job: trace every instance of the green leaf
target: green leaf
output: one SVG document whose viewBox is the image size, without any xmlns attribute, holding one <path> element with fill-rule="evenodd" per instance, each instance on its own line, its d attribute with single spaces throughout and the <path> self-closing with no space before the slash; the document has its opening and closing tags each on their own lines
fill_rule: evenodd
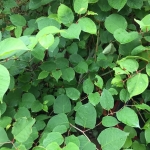
<svg viewBox="0 0 150 150">
<path fill-rule="evenodd" d="M 50 131 L 49 132 L 53 130 L 56 126 L 61 125 L 65 125 L 67 128 L 68 130 L 69 126 L 69 122 L 66 114 L 62 113 L 59 114 L 54 116 L 52 116 L 52 117 L 48 122 L 47 124 L 46 131 Z"/>
<path fill-rule="evenodd" d="M 75 75 L 75 71 L 70 67 L 68 68 L 66 68 L 62 70 L 62 78 L 67 81 L 69 82 L 74 79 Z"/>
<path fill-rule="evenodd" d="M 150 64 L 149 62 L 146 66 L 146 72 L 148 75 L 149 77 L 150 75 Z"/>
<path fill-rule="evenodd" d="M 96 34 L 97 30 L 97 28 L 95 24 L 90 18 L 84 17 L 82 19 L 81 17 L 78 21 L 78 23 L 81 27 L 81 30 L 88 33 L 92 34 Z"/>
<path fill-rule="evenodd" d="M 79 150 L 79 147 L 75 144 L 71 142 L 70 142 L 61 150 Z"/>
<path fill-rule="evenodd" d="M 54 36 L 51 34 L 47 35 L 45 35 L 38 40 L 41 45 L 46 49 L 48 49 L 54 42 Z"/>
<path fill-rule="evenodd" d="M 127 4 L 130 8 L 137 9 L 141 9 L 141 8 L 143 5 L 143 0 L 128 0 L 127 3 Z"/>
<path fill-rule="evenodd" d="M 58 132 L 50 132 L 52 133 L 48 133 L 48 135 L 44 138 L 43 143 L 44 147 L 47 147 L 50 143 L 55 142 L 59 145 L 61 145 L 62 144 L 64 140 L 62 135 Z"/>
<path fill-rule="evenodd" d="M 141 45 L 140 45 L 136 47 L 132 50 L 131 54 L 134 55 L 136 55 L 140 53 L 145 51 L 146 49 L 147 48 Z"/>
<path fill-rule="evenodd" d="M 43 79 L 47 77 L 49 73 L 50 72 L 45 71 L 43 71 L 41 72 L 40 73 L 38 76 L 38 79 Z"/>
<path fill-rule="evenodd" d="M 26 25 L 26 21 L 24 17 L 18 14 L 15 14 L 10 16 L 10 20 L 12 23 L 13 24 L 16 26 L 25 26 Z"/>
<path fill-rule="evenodd" d="M 1 127 L 0 128 L 0 136 L 1 134 L 0 139 L 0 147 L 5 144 L 5 143 L 10 141 L 8 138 L 6 131 Z"/>
<path fill-rule="evenodd" d="M 45 150 L 47 149 L 41 146 L 37 146 L 32 149 L 34 150 Z"/>
<path fill-rule="evenodd" d="M 66 145 L 70 142 L 74 143 L 78 146 L 80 146 L 80 142 L 78 138 L 79 137 L 77 137 L 74 135 L 69 135 L 71 136 L 67 136 L 65 139 L 65 143 Z"/>
<path fill-rule="evenodd" d="M 116 113 L 117 117 L 118 120 L 131 127 L 139 127 L 137 128 L 141 127 L 139 125 L 139 120 L 137 115 L 134 110 L 133 110 L 130 108 L 125 106 L 125 107 Z"/>
<path fill-rule="evenodd" d="M 17 26 L 15 29 L 15 34 L 16 38 L 19 38 L 21 36 L 22 32 L 22 27 L 21 26 Z"/>
<path fill-rule="evenodd" d="M 115 118 L 111 116 L 106 116 L 102 118 L 102 125 L 106 127 L 110 127 L 115 126 L 120 123 L 118 122 L 119 121 Z"/>
<path fill-rule="evenodd" d="M 150 106 L 146 104 L 142 103 L 143 104 L 134 105 L 135 107 L 141 110 L 145 110 L 150 111 Z"/>
<path fill-rule="evenodd" d="M 52 75 L 56 80 L 58 83 L 58 79 L 62 76 L 62 74 L 61 70 L 55 70 L 57 71 L 52 71 Z"/>
<path fill-rule="evenodd" d="M 104 55 L 109 54 L 113 54 L 116 50 L 116 49 L 112 43 L 111 43 L 106 47 L 105 48 L 103 51 L 103 54 L 106 54 Z"/>
<path fill-rule="evenodd" d="M 62 150 L 58 144 L 57 142 L 53 142 L 49 144 L 48 145 L 46 148 L 46 150 Z"/>
<path fill-rule="evenodd" d="M 127 28 L 127 22 L 124 17 L 118 14 L 112 14 L 108 16 L 105 21 L 105 26 L 108 31 L 113 34 L 116 30 L 120 28 L 125 29 Z"/>
<path fill-rule="evenodd" d="M 125 103 L 130 100 L 130 96 L 128 91 L 126 89 L 122 89 L 120 92 L 119 96 L 121 101 L 125 102 Z"/>
<path fill-rule="evenodd" d="M 100 76 L 96 75 L 95 77 L 97 81 L 94 82 L 95 85 L 101 89 L 102 89 L 103 85 L 103 80 Z"/>
<path fill-rule="evenodd" d="M 138 70 L 139 65 L 137 61 L 134 59 L 123 59 L 119 61 L 117 61 L 117 62 L 123 70 L 126 70 L 132 73 Z"/>
<path fill-rule="evenodd" d="M 149 128 L 145 130 L 145 138 L 147 143 L 150 143 L 150 128 Z"/>
<path fill-rule="evenodd" d="M 81 28 L 79 24 L 71 24 L 67 30 L 62 30 L 61 35 L 63 37 L 69 39 L 79 39 L 79 36 L 81 32 Z"/>
<path fill-rule="evenodd" d="M 117 0 L 119 1 L 113 0 L 108 0 L 109 5 L 115 9 L 121 10 L 125 5 L 127 2 L 127 0 Z"/>
<path fill-rule="evenodd" d="M 61 95 L 59 96 L 58 96 L 54 102 L 53 109 L 55 111 L 53 112 L 57 114 L 62 113 L 67 113 L 71 111 L 71 103 L 69 99 L 66 95 Z"/>
<path fill-rule="evenodd" d="M 101 105 L 105 110 L 109 110 L 113 108 L 114 106 L 114 99 L 109 91 L 105 89 L 103 89 L 100 99 L 100 103 Z"/>
<path fill-rule="evenodd" d="M 3 116 L 5 117 L 1 117 L 0 122 L 0 127 L 7 128 L 7 126 L 9 126 L 11 124 L 12 120 L 12 118 L 7 116 Z"/>
<path fill-rule="evenodd" d="M 67 127 L 64 125 L 60 125 L 56 126 L 53 130 L 53 132 L 58 132 L 62 134 L 67 132 Z"/>
<path fill-rule="evenodd" d="M 28 119 L 24 117 L 23 118 L 19 118 L 14 124 L 12 130 L 12 134 L 14 135 L 14 139 L 21 143 L 26 141 L 29 137 L 32 132 L 32 127 L 35 122 L 35 119 L 30 118 Z"/>
<path fill-rule="evenodd" d="M 88 0 L 81 0 L 83 1 L 79 0 L 75 0 L 74 2 L 74 6 L 73 4 L 75 12 L 79 14 L 83 14 L 87 11 L 88 5 Z"/>
<path fill-rule="evenodd" d="M 102 150 L 120 150 L 123 146 L 126 140 L 128 135 L 130 134 L 128 133 L 127 133 L 117 128 L 115 128 L 111 127 L 113 128 L 108 128 L 102 131 L 98 137 L 97 139 L 98 141 L 101 145 Z"/>
<path fill-rule="evenodd" d="M 98 1 L 98 5 L 102 11 L 110 11 L 111 10 L 111 6 L 107 3 L 109 2 L 105 0 L 100 0 L 102 1 Z"/>
<path fill-rule="evenodd" d="M 83 85 L 83 89 L 84 93 L 88 94 L 93 92 L 94 88 L 94 85 L 90 78 L 86 78 L 88 79 L 84 80 Z"/>
<path fill-rule="evenodd" d="M 95 106 L 100 102 L 100 94 L 97 92 L 93 93 L 89 93 L 88 98 L 90 103 Z"/>
<path fill-rule="evenodd" d="M 116 30 L 115 29 L 114 35 L 115 39 L 122 44 L 125 44 L 130 42 L 138 38 L 138 32 L 134 31 L 130 32 L 128 32 L 124 29 L 120 28 Z"/>
<path fill-rule="evenodd" d="M 0 115 L 1 115 L 5 112 L 7 107 L 5 102 L 1 103 L 0 104 Z"/>
<path fill-rule="evenodd" d="M 66 24 L 71 24 L 72 23 L 74 19 L 74 15 L 71 9 L 67 6 L 63 4 L 61 4 L 58 8 L 57 14 L 58 12 L 58 18 L 63 24 L 68 25 Z"/>
<path fill-rule="evenodd" d="M 132 97 L 140 94 L 143 93 L 148 86 L 149 80 L 148 82 L 148 78 L 146 74 L 139 73 L 137 74 L 134 76 L 133 76 L 127 80 L 127 89 L 130 95 L 130 99 Z"/>
<path fill-rule="evenodd" d="M 85 128 L 88 128 L 93 129 L 95 127 L 96 121 L 96 111 L 93 105 L 89 103 L 86 104 L 81 106 L 77 109 L 77 110 L 75 118 L 75 123 Z"/>
<path fill-rule="evenodd" d="M 25 50 L 29 50 L 23 42 L 19 39 L 14 38 L 10 37 L 11 38 L 6 38 L 6 39 L 0 42 L 0 59 L 4 59 L 14 55 L 18 52 L 25 52 Z"/>
<path fill-rule="evenodd" d="M 128 138 L 132 138 L 131 139 L 135 137 L 136 135 L 137 137 L 137 133 L 135 129 L 134 128 L 129 126 L 125 126 L 124 129 L 124 131 L 129 133 L 129 134 Z"/>
<path fill-rule="evenodd" d="M 87 73 L 88 69 L 88 66 L 86 62 L 84 61 L 79 62 L 78 64 L 74 69 L 77 73 L 82 74 Z"/>
<path fill-rule="evenodd" d="M 78 100 L 80 96 L 80 92 L 75 88 L 66 88 L 66 94 L 70 99 L 74 100 Z"/>
<path fill-rule="evenodd" d="M 31 107 L 31 111 L 34 112 L 40 112 L 42 110 L 43 106 L 41 102 L 37 100 L 35 101 L 34 101 Z"/>
<path fill-rule="evenodd" d="M 2 102 L 4 94 L 5 94 L 9 86 L 10 82 L 10 75 L 7 69 L 7 68 L 0 64 L 0 102 Z"/>
</svg>

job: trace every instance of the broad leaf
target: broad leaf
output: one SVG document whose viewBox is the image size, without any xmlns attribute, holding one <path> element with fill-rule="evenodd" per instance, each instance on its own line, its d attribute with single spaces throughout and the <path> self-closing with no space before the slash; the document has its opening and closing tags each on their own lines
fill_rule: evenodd
<svg viewBox="0 0 150 150">
<path fill-rule="evenodd" d="M 63 24 L 68 25 L 66 24 L 71 24 L 72 23 L 74 19 L 74 15 L 71 9 L 67 6 L 63 4 L 61 4 L 58 8 L 57 14 L 58 12 L 58 18 Z"/>
<path fill-rule="evenodd" d="M 83 89 L 84 93 L 88 94 L 92 93 L 94 89 L 94 85 L 90 78 L 86 78 L 88 79 L 84 80 L 83 85 Z"/>
<path fill-rule="evenodd" d="M 143 0 L 128 0 L 127 3 L 127 4 L 130 8 L 137 9 L 141 9 L 141 8 L 143 5 Z"/>
<path fill-rule="evenodd" d="M 127 0 L 116 0 L 118 1 L 114 0 L 108 0 L 109 5 L 115 9 L 121 10 L 127 2 Z"/>
<path fill-rule="evenodd" d="M 75 118 L 75 123 L 85 128 L 89 128 L 91 129 L 95 127 L 96 121 L 96 111 L 93 105 L 89 103 L 86 104 L 81 106 L 77 109 L 77 110 Z"/>
<path fill-rule="evenodd" d="M 141 127 L 139 125 L 139 120 L 137 114 L 136 115 L 135 111 L 128 107 L 125 107 L 116 113 L 117 117 L 118 120 L 129 126 L 134 127 L 139 127 L 137 128 Z"/>
<path fill-rule="evenodd" d="M 0 128 L 0 136 L 1 134 L 0 139 L 0 147 L 5 144 L 5 143 L 10 141 L 8 138 L 6 131 L 1 127 Z"/>
<path fill-rule="evenodd" d="M 14 135 L 14 139 L 21 143 L 26 141 L 29 137 L 32 132 L 32 127 L 35 122 L 35 119 L 30 118 L 28 119 L 24 117 L 23 118 L 19 118 L 14 124 L 12 130 L 12 134 Z"/>
<path fill-rule="evenodd" d="M 132 31 L 133 32 L 128 32 L 124 29 L 120 28 L 116 30 L 115 29 L 114 35 L 115 39 L 122 44 L 125 44 L 130 42 L 136 39 L 137 37 L 138 39 L 138 32 Z"/>
<path fill-rule="evenodd" d="M 87 11 L 88 5 L 88 0 L 81 0 L 83 1 L 79 0 L 75 0 L 74 3 L 74 8 L 75 12 L 79 14 L 83 14 Z"/>
<path fill-rule="evenodd" d="M 103 109 L 108 110 L 112 109 L 114 106 L 114 99 L 109 91 L 105 89 L 103 89 L 100 99 L 100 103 L 103 108 Z"/>
<path fill-rule="evenodd" d="M 137 74 L 134 76 L 133 76 L 127 80 L 127 89 L 130 95 L 130 98 L 134 96 L 138 95 L 145 91 L 145 90 L 148 86 L 149 80 L 148 82 L 148 78 L 146 74 L 139 73 Z"/>
<path fill-rule="evenodd" d="M 8 38 L 0 42 L 0 59 L 4 59 L 14 55 L 18 52 L 23 51 L 21 52 L 25 52 L 25 50 L 29 50 L 28 49 L 24 43 L 19 39 L 14 38 L 10 37 L 11 38 Z"/>
<path fill-rule="evenodd" d="M 61 32 L 61 36 L 68 39 L 79 39 L 80 31 L 81 33 L 81 28 L 79 24 L 71 24 L 71 26 L 66 30 L 62 30 Z"/>
<path fill-rule="evenodd" d="M 90 18 L 84 17 L 85 18 L 81 18 L 78 20 L 78 24 L 81 26 L 81 30 L 88 33 L 92 34 L 96 34 L 97 29 L 95 24 Z"/>
<path fill-rule="evenodd" d="M 3 97 L 7 90 L 9 86 L 10 82 L 10 75 L 7 69 L 6 70 L 6 66 L 5 68 L 4 66 L 0 64 L 0 102 L 2 102 Z"/>
<path fill-rule="evenodd" d="M 88 98 L 90 103 L 95 106 L 100 102 L 100 94 L 97 92 L 93 93 L 89 93 Z"/>
<path fill-rule="evenodd" d="M 80 142 L 78 138 L 79 137 L 77 137 L 74 135 L 70 135 L 69 137 L 68 135 L 65 139 L 65 144 L 68 144 L 70 142 L 74 143 L 78 146 L 80 146 Z"/>
<path fill-rule="evenodd" d="M 108 31 L 113 34 L 116 30 L 120 28 L 125 29 L 127 28 L 127 22 L 124 17 L 118 14 L 112 14 L 108 16 L 105 21 L 105 26 Z"/>
<path fill-rule="evenodd" d="M 103 85 L 103 79 L 99 76 L 97 75 L 95 76 L 96 80 L 94 83 L 95 85 L 101 89 L 102 89 Z"/>
<path fill-rule="evenodd" d="M 106 116 L 102 118 L 102 125 L 106 127 L 109 127 L 116 126 L 119 122 L 117 119 L 111 116 Z"/>
<path fill-rule="evenodd" d="M 10 16 L 10 20 L 12 23 L 13 24 L 16 26 L 25 26 L 26 25 L 26 21 L 24 17 L 18 14 L 15 14 Z"/>
<path fill-rule="evenodd" d="M 150 64 L 149 62 L 146 66 L 146 72 L 148 75 L 149 77 L 150 75 Z"/>
<path fill-rule="evenodd" d="M 75 144 L 71 142 L 70 142 L 61 150 L 79 150 L 79 147 Z"/>
<path fill-rule="evenodd" d="M 130 100 L 130 96 L 128 91 L 126 89 L 122 89 L 120 92 L 119 96 L 121 101 L 126 102 Z"/>
<path fill-rule="evenodd" d="M 127 138 L 127 137 L 129 134 L 117 128 L 112 128 L 114 127 L 103 130 L 100 134 L 97 139 L 98 141 L 101 145 L 102 150 L 120 150 L 123 146 Z"/>
<path fill-rule="evenodd" d="M 55 142 L 59 145 L 61 145 L 62 144 L 64 140 L 62 135 L 58 132 L 52 132 L 48 133 L 48 135 L 44 138 L 43 143 L 44 147 L 47 147 L 50 143 Z"/>
<path fill-rule="evenodd" d="M 66 94 L 70 99 L 74 100 L 78 100 L 80 96 L 80 92 L 75 88 L 66 88 Z"/>
<path fill-rule="evenodd" d="M 149 128 L 145 130 L 145 138 L 147 143 L 150 143 L 150 128 Z"/>
<path fill-rule="evenodd" d="M 141 110 L 146 110 L 150 112 L 150 106 L 146 104 L 142 103 L 143 104 L 134 105 L 135 107 Z"/>
<path fill-rule="evenodd" d="M 71 110 L 71 103 L 69 99 L 66 95 L 61 95 L 59 96 L 58 96 L 54 102 L 53 109 L 54 109 L 54 113 L 58 114 L 61 113 L 69 113 Z"/>
</svg>

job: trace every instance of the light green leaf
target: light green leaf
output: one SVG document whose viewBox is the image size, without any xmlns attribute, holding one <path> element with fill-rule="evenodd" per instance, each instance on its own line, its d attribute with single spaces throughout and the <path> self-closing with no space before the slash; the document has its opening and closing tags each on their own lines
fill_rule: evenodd
<svg viewBox="0 0 150 150">
<path fill-rule="evenodd" d="M 71 142 L 70 142 L 61 150 L 79 150 L 79 147 L 75 144 Z"/>
<path fill-rule="evenodd" d="M 23 118 L 19 118 L 14 124 L 12 130 L 12 134 L 14 135 L 14 139 L 21 143 L 26 141 L 29 137 L 32 132 L 32 127 L 35 122 L 35 119 L 30 118 L 28 119 L 24 117 Z"/>
<path fill-rule="evenodd" d="M 100 99 L 100 103 L 103 108 L 103 109 L 108 110 L 112 109 L 114 106 L 114 99 L 109 91 L 105 89 L 103 89 Z"/>
<path fill-rule="evenodd" d="M 94 3 L 98 2 L 98 0 L 88 0 L 89 3 Z"/>
<path fill-rule="evenodd" d="M 69 82 L 74 79 L 75 75 L 75 71 L 70 67 L 68 68 L 66 68 L 61 70 L 62 72 L 62 78 L 67 81 Z"/>
<path fill-rule="evenodd" d="M 56 80 L 58 83 L 58 79 L 61 77 L 62 73 L 61 70 L 55 70 L 57 71 L 52 71 L 52 75 Z"/>
<path fill-rule="evenodd" d="M 73 4 L 75 12 L 79 14 L 83 14 L 87 11 L 88 5 L 88 0 L 81 0 L 83 1 L 79 0 L 75 0 L 74 2 L 74 6 Z"/>
<path fill-rule="evenodd" d="M 50 132 L 52 133 L 48 133 L 48 135 L 44 138 L 43 143 L 44 147 L 46 147 L 51 143 L 55 142 L 59 145 L 61 145 L 62 144 L 64 140 L 62 135 L 58 132 Z"/>
<path fill-rule="evenodd" d="M 77 136 L 76 138 L 76 136 L 72 134 L 72 135 L 66 137 L 65 139 L 65 143 L 66 145 L 70 142 L 74 143 L 78 146 L 80 146 L 80 142 L 78 138 Z"/>
<path fill-rule="evenodd" d="M 145 130 L 145 138 L 147 143 L 150 143 L 150 128 L 149 128 Z"/>
<path fill-rule="evenodd" d="M 97 81 L 94 82 L 95 85 L 101 89 L 102 89 L 103 85 L 103 79 L 98 75 L 95 76 L 95 77 Z"/>
<path fill-rule="evenodd" d="M 66 24 L 71 24 L 72 23 L 74 19 L 74 15 L 71 9 L 67 6 L 63 4 L 61 4 L 58 8 L 57 15 L 58 13 L 58 18 L 63 24 L 68 25 Z"/>
<path fill-rule="evenodd" d="M 97 92 L 93 93 L 89 93 L 88 98 L 90 103 L 95 106 L 100 102 L 100 94 Z"/>
<path fill-rule="evenodd" d="M 16 26 L 25 26 L 26 25 L 26 21 L 24 17 L 18 14 L 15 14 L 10 16 L 10 20 L 12 23 L 13 24 Z"/>
<path fill-rule="evenodd" d="M 94 88 L 94 85 L 90 78 L 86 78 L 88 79 L 84 80 L 83 85 L 83 89 L 84 93 L 88 94 L 93 92 Z"/>
<path fill-rule="evenodd" d="M 53 109 L 54 109 L 54 113 L 58 114 L 61 113 L 67 113 L 71 111 L 71 103 L 69 99 L 66 95 L 61 95 L 59 96 L 58 96 L 54 102 Z"/>
<path fill-rule="evenodd" d="M 119 96 L 121 101 L 126 102 L 130 100 L 130 96 L 129 92 L 125 89 L 122 89 L 120 92 Z"/>
<path fill-rule="evenodd" d="M 124 29 L 120 28 L 116 30 L 115 29 L 114 35 L 115 39 L 122 44 L 125 44 L 130 42 L 138 38 L 138 32 L 134 31 L 130 32 L 128 32 Z"/>
<path fill-rule="evenodd" d="M 116 126 L 119 122 L 117 119 L 111 116 L 106 116 L 102 118 L 102 125 L 106 127 L 109 127 Z"/>
<path fill-rule="evenodd" d="M 53 130 L 53 132 L 58 132 L 62 134 L 67 132 L 67 127 L 64 125 L 60 125 L 56 126 Z"/>
<path fill-rule="evenodd" d="M 66 88 L 66 94 L 70 99 L 74 100 L 78 100 L 80 96 L 80 92 L 75 88 Z"/>
<path fill-rule="evenodd" d="M 148 86 L 149 83 L 148 78 L 146 74 L 139 73 L 137 74 L 134 76 L 133 76 L 127 80 L 127 89 L 130 95 L 130 99 L 132 97 L 140 94 L 143 93 Z"/>
<path fill-rule="evenodd" d="M 118 61 L 117 62 L 123 70 L 126 70 L 132 73 L 138 70 L 139 65 L 137 61 L 134 59 L 120 59 L 122 60 Z"/>
<path fill-rule="evenodd" d="M 142 103 L 143 104 L 134 105 L 135 107 L 141 110 L 145 110 L 150 111 L 150 106 L 146 104 Z"/>
<path fill-rule="evenodd" d="M 0 136 L 1 134 L 0 139 L 0 147 L 5 144 L 5 143 L 10 141 L 8 138 L 6 131 L 1 127 L 0 128 Z"/>
<path fill-rule="evenodd" d="M 46 150 L 62 150 L 58 144 L 57 142 L 53 142 L 49 144 L 46 148 Z"/>
<path fill-rule="evenodd" d="M 85 17 L 84 18 L 80 18 L 78 21 L 78 24 L 81 26 L 81 30 L 88 33 L 92 34 L 96 34 L 97 30 L 95 23 L 89 18 Z"/>
<path fill-rule="evenodd" d="M 132 50 L 131 54 L 133 55 L 136 55 L 146 50 L 146 47 L 145 47 L 141 45 L 140 45 L 136 47 Z"/>
<path fill-rule="evenodd" d="M 102 53 L 105 54 L 113 54 L 116 50 L 116 49 L 112 43 L 111 43 L 107 46 L 106 46 Z"/>
<path fill-rule="evenodd" d="M 128 133 L 127 133 L 117 128 L 111 127 L 113 128 L 108 128 L 102 131 L 98 137 L 97 139 L 98 141 L 101 145 L 102 150 L 120 150 L 123 146 L 126 140 L 128 135 L 130 134 Z"/>
<path fill-rule="evenodd" d="M 113 34 L 116 30 L 120 28 L 125 29 L 127 28 L 127 22 L 124 17 L 118 14 L 112 14 L 108 16 L 105 21 L 105 26 L 108 31 Z"/>
<path fill-rule="evenodd" d="M 118 120 L 127 125 L 131 127 L 139 127 L 137 128 L 141 127 L 139 125 L 139 120 L 137 115 L 134 110 L 133 110 L 130 108 L 125 106 L 125 107 L 116 113 L 117 117 Z"/>
<path fill-rule="evenodd" d="M 23 42 L 19 39 L 14 38 L 10 37 L 11 38 L 6 38 L 6 39 L 0 42 L 0 59 L 4 59 L 14 55 L 18 52 L 25 50 L 29 50 Z"/>
<path fill-rule="evenodd" d="M 5 94 L 9 86 L 10 82 L 10 75 L 7 69 L 7 68 L 0 64 L 0 102 L 2 102 L 4 94 Z"/>
<path fill-rule="evenodd" d="M 88 69 L 88 66 L 86 62 L 84 61 L 80 61 L 82 62 L 79 62 L 77 66 L 74 68 L 76 72 L 82 74 L 87 73 Z"/>
<path fill-rule="evenodd" d="M 21 36 L 22 32 L 22 27 L 21 26 L 17 26 L 15 29 L 15 32 L 14 30 L 16 38 L 19 38 Z"/>
<path fill-rule="evenodd" d="M 5 117 L 1 117 L 0 122 L 0 127 L 7 128 L 8 125 L 9 127 L 12 121 L 12 118 L 7 116 L 3 116 Z"/>
<path fill-rule="evenodd" d="M 45 71 L 43 71 L 41 72 L 40 73 L 38 76 L 38 79 L 43 79 L 47 77 L 49 73 L 50 72 Z"/>
<path fill-rule="evenodd" d="M 56 126 L 61 125 L 65 125 L 67 128 L 68 130 L 69 126 L 69 122 L 66 114 L 62 113 L 61 113 L 57 115 L 56 115 L 51 118 L 50 119 L 47 124 L 46 131 L 50 131 L 49 132 L 53 130 Z"/>
<path fill-rule="evenodd" d="M 85 128 L 88 128 L 93 129 L 95 127 L 96 121 L 96 111 L 93 105 L 89 103 L 86 104 L 81 106 L 77 109 L 77 110 L 75 118 L 75 123 Z"/>
<path fill-rule="evenodd" d="M 79 39 L 80 31 L 81 33 L 81 28 L 79 24 L 71 24 L 71 26 L 68 26 L 70 27 L 66 30 L 62 30 L 61 35 L 63 37 L 69 39 Z"/>
<path fill-rule="evenodd" d="M 32 149 L 33 150 L 45 150 L 47 149 L 41 146 L 37 146 Z"/>
<path fill-rule="evenodd" d="M 108 0 L 109 5 L 115 9 L 121 10 L 127 2 L 127 0 L 116 0 L 118 1 L 114 0 Z"/>
</svg>

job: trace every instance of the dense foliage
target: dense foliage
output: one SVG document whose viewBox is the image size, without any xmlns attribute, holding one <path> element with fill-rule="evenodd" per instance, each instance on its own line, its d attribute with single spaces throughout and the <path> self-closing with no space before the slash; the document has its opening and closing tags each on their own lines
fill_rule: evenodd
<svg viewBox="0 0 150 150">
<path fill-rule="evenodd" d="M 0 103 L 0 150 L 85 150 L 150 150 L 150 88 L 149 84 L 150 68 L 150 48 L 149 44 L 150 40 L 150 0 L 1 0 L 0 5 Z"/>
</svg>

